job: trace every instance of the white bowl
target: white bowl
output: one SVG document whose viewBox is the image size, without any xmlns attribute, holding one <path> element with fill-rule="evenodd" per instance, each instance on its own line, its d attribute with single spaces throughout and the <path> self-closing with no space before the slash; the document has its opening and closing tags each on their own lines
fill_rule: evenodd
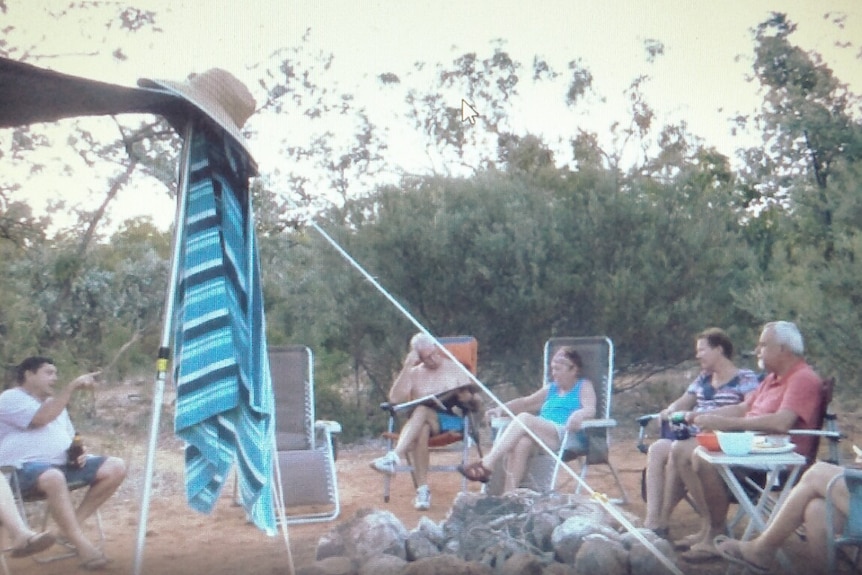
<svg viewBox="0 0 862 575">
<path fill-rule="evenodd" d="M 752 432 L 727 432 L 715 431 L 719 444 L 724 453 L 731 456 L 736 456 L 747 455 L 753 449 L 755 434 Z"/>
</svg>

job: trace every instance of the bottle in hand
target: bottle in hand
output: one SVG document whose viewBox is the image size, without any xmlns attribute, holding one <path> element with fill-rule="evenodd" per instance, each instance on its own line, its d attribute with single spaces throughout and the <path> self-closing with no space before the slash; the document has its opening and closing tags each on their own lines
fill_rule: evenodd
<svg viewBox="0 0 862 575">
<path fill-rule="evenodd" d="M 84 452 L 84 447 L 83 440 L 80 434 L 76 433 L 67 451 L 68 458 L 67 461 L 67 467 L 75 469 L 80 468 L 79 459 Z"/>
</svg>

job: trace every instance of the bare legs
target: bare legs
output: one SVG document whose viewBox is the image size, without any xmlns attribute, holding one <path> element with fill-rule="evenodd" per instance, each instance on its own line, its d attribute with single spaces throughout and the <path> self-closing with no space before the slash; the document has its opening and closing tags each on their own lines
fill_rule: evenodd
<svg viewBox="0 0 862 575">
<path fill-rule="evenodd" d="M 707 537 L 707 532 L 703 518 L 706 513 L 707 505 L 704 491 L 694 467 L 694 452 L 698 445 L 695 439 L 673 442 L 671 457 L 673 467 L 679 481 L 683 486 L 682 490 L 683 494 L 687 492 L 693 503 L 696 511 L 701 515 L 702 521 L 701 529 L 697 535 L 697 541 Z M 665 495 L 665 505 L 662 510 L 661 519 L 664 525 L 668 525 L 670 514 L 679 500 L 674 501 L 670 496 Z"/>
<path fill-rule="evenodd" d="M 646 471 L 647 506 L 644 526 L 658 531 L 669 528 L 670 515 L 689 490 L 698 509 L 704 509 L 702 492 L 698 483 L 694 494 L 689 481 L 683 481 L 688 477 L 695 477 L 691 464 L 692 453 L 697 446 L 695 439 L 679 440 L 660 439 L 652 444 L 649 449 Z"/>
<path fill-rule="evenodd" d="M 800 525 L 805 524 L 809 550 L 813 558 L 824 558 L 826 526 L 825 521 L 825 493 L 828 482 L 837 475 L 843 472 L 842 468 L 828 463 L 818 462 L 811 467 L 801 478 L 799 482 L 791 491 L 785 503 L 772 519 L 764 532 L 749 542 L 731 542 L 738 546 L 744 558 L 758 565 L 768 566 L 774 558 L 776 553 L 785 541 Z M 836 508 L 842 514 L 846 515 L 849 508 L 849 495 L 846 485 L 843 481 L 838 481 L 832 492 Z"/>
<path fill-rule="evenodd" d="M 85 561 L 99 557 L 103 554 L 87 539 L 81 527 L 81 522 L 94 513 L 98 507 L 112 495 L 123 481 L 126 471 L 124 461 L 109 456 L 98 469 L 95 482 L 89 487 L 88 491 L 77 510 L 73 506 L 70 493 L 63 473 L 57 469 L 50 469 L 42 473 L 37 480 L 37 489 L 45 493 L 52 516 L 62 531 L 77 548 L 79 557 Z"/>
<path fill-rule="evenodd" d="M 529 413 L 521 413 L 516 416 L 516 420 L 509 424 L 495 443 L 492 449 L 481 461 L 483 466 L 487 469 L 493 469 L 499 459 L 506 455 L 504 492 L 512 491 L 519 486 L 525 474 L 529 457 L 535 446 L 535 442 L 528 434 L 524 427 L 531 431 L 552 450 L 559 449 L 560 441 L 556 426 L 550 421 Z"/>
<path fill-rule="evenodd" d="M 644 522 L 645 527 L 651 529 L 660 529 L 668 527 L 666 523 L 661 523 L 660 518 L 663 502 L 671 449 L 672 440 L 667 439 L 659 439 L 649 446 L 646 470 L 646 514 Z"/>
<path fill-rule="evenodd" d="M 35 531 L 30 530 L 23 521 L 17 509 L 11 489 L 5 477 L 0 477 L 0 523 L 5 527 L 9 534 L 10 538 L 10 547 L 15 548 L 23 547 L 32 536 L 36 535 Z"/>
<path fill-rule="evenodd" d="M 701 513 L 701 540 L 693 545 L 692 549 L 698 548 L 714 550 L 713 540 L 716 536 L 726 534 L 726 520 L 730 501 L 724 482 L 715 467 L 700 458 L 692 454 L 689 459 L 697 479 L 691 483 L 693 489 L 701 491 L 694 497 L 702 497 L 704 507 Z"/>
<path fill-rule="evenodd" d="M 416 407 L 410 417 L 399 432 L 399 438 L 394 451 L 402 461 L 409 452 L 413 455 L 412 463 L 417 486 L 426 485 L 430 457 L 428 442 L 432 433 L 439 429 L 439 424 L 436 411 L 431 408 L 421 405 Z"/>
</svg>

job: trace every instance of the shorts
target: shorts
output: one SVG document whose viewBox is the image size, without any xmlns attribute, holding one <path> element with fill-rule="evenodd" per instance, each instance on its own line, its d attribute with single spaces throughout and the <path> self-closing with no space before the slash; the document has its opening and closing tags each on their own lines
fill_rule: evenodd
<svg viewBox="0 0 862 575">
<path fill-rule="evenodd" d="M 566 451 L 581 453 L 586 453 L 589 446 L 589 440 L 585 431 L 581 430 L 570 434 L 566 445 Z M 561 446 L 567 431 L 564 425 L 555 424 Z"/>
<path fill-rule="evenodd" d="M 438 412 L 439 433 L 443 433 L 447 431 L 463 431 L 463 421 L 462 417 L 453 414 L 442 412 Z"/>
<path fill-rule="evenodd" d="M 67 483 L 70 487 L 74 486 L 91 485 L 95 482 L 97 471 L 106 460 L 106 456 L 91 456 L 87 455 L 84 466 L 78 469 L 70 468 L 66 465 L 59 465 L 42 462 L 26 462 L 18 469 L 16 474 L 21 492 L 23 497 L 43 495 L 37 488 L 37 479 L 47 470 L 53 468 L 59 469 L 64 474 Z"/>
</svg>

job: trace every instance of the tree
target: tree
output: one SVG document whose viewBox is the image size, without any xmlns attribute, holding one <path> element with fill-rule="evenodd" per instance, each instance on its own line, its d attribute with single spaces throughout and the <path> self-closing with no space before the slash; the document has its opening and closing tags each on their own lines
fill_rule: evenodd
<svg viewBox="0 0 862 575">
<path fill-rule="evenodd" d="M 862 166 L 862 99 L 837 78 L 817 54 L 806 51 L 792 43 L 795 25 L 782 14 L 774 14 L 755 30 L 755 77 L 760 83 L 765 98 L 759 119 L 764 129 L 764 147 L 762 152 L 750 152 L 745 186 L 760 193 L 753 205 L 766 208 L 752 220 L 753 236 L 759 243 L 765 276 L 739 297 L 739 304 L 763 321 L 785 318 L 797 321 L 805 335 L 810 357 L 826 372 L 837 375 L 845 390 L 858 389 L 862 381 L 855 367 L 855 359 L 862 351 L 862 344 L 856 334 L 860 331 L 858 275 L 860 225 L 858 216 L 862 210 L 858 180 Z"/>
</svg>

